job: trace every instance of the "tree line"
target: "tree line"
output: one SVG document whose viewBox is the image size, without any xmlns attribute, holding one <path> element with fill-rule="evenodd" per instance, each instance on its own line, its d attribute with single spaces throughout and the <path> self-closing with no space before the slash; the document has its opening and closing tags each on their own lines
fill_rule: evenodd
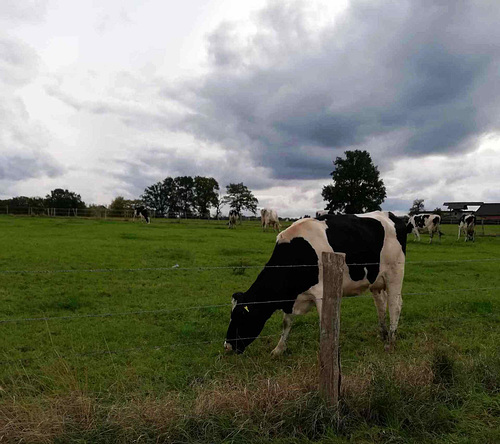
<svg viewBox="0 0 500 444">
<path fill-rule="evenodd" d="M 175 178 L 169 177 L 146 188 L 140 198 L 147 207 L 154 209 L 159 216 L 178 215 L 185 217 L 191 217 L 210 218 L 210 209 L 214 209 L 216 218 L 221 217 L 221 208 L 227 204 L 231 209 L 237 211 L 239 215 L 244 209 L 256 214 L 258 201 L 250 190 L 242 183 L 231 183 L 226 186 L 226 195 L 222 196 L 217 180 L 212 177 L 195 176 L 180 176 Z"/>
<path fill-rule="evenodd" d="M 0 206 L 6 206 L 14 208 L 24 208 L 28 207 L 42 209 L 49 208 L 72 209 L 108 209 L 118 212 L 128 210 L 132 210 L 142 204 L 155 211 L 157 216 L 161 217 L 176 216 L 209 218 L 211 209 L 215 209 L 215 217 L 220 218 L 222 206 L 227 205 L 239 214 L 246 209 L 256 215 L 258 200 L 244 183 L 232 183 L 226 186 L 226 194 L 222 195 L 217 181 L 211 177 L 195 176 L 180 176 L 175 178 L 169 177 L 146 188 L 139 199 L 128 200 L 121 196 L 114 198 L 108 207 L 100 205 L 86 205 L 79 194 L 69 190 L 58 188 L 53 190 L 43 198 L 37 197 L 18 196 L 0 201 Z"/>
<path fill-rule="evenodd" d="M 56 188 L 44 197 L 46 198 L 38 197 L 33 197 L 19 196 L 4 200 L 0 200 L 0 206 L 20 207 L 51 208 L 86 209 L 87 208 L 86 204 L 82 200 L 80 195 L 66 189 Z"/>
<path fill-rule="evenodd" d="M 121 196 L 115 197 L 107 209 L 122 211 L 132 209 L 139 205 L 144 205 L 155 211 L 158 216 L 172 216 L 210 218 L 210 211 L 214 210 L 216 219 L 220 217 L 222 206 L 227 205 L 239 214 L 246 209 L 256 215 L 258 201 L 250 190 L 242 183 L 231 183 L 226 186 L 226 194 L 222 195 L 218 182 L 214 177 L 194 176 L 180 176 L 176 177 L 167 177 L 163 180 L 146 187 L 139 199 L 128 200 Z M 344 152 L 346 158 L 338 157 L 333 161 L 334 169 L 330 174 L 333 180 L 332 184 L 324 186 L 321 193 L 326 205 L 326 211 L 345 213 L 363 213 L 381 209 L 381 205 L 386 197 L 386 189 L 377 167 L 373 163 L 370 155 L 367 151 L 356 150 Z M 52 191 L 45 198 L 21 196 L 0 201 L 1 206 L 53 208 L 107 208 L 98 205 L 86 206 L 79 194 L 65 189 L 58 188 Z M 410 212 L 419 211 L 423 205 L 423 200 L 415 202 Z"/>
</svg>

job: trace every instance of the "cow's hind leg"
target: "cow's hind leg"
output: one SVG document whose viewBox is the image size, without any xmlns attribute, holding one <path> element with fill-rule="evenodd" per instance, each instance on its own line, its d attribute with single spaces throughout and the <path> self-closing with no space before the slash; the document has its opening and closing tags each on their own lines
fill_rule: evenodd
<svg viewBox="0 0 500 444">
<path fill-rule="evenodd" d="M 279 341 L 276 347 L 271 353 L 274 357 L 280 355 L 285 351 L 287 347 L 286 343 L 293 323 L 294 314 L 284 313 L 283 322 L 283 330 Z"/>
<path fill-rule="evenodd" d="M 386 323 L 387 303 L 387 293 L 383 290 L 376 289 L 372 289 L 372 293 L 375 304 L 377 311 L 379 323 L 380 335 L 383 342 L 387 341 L 388 337 L 388 332 Z"/>
<path fill-rule="evenodd" d="M 388 341 L 385 348 L 388 352 L 394 347 L 396 336 L 396 331 L 398 326 L 402 305 L 402 293 L 401 295 L 403 276 L 404 271 L 398 271 L 393 273 L 388 283 L 387 287 L 388 303 L 390 322 Z"/>
</svg>

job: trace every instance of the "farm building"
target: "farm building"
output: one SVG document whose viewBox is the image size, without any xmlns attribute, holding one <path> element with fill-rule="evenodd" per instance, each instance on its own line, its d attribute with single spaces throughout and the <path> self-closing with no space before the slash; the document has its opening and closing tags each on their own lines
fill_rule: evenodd
<svg viewBox="0 0 500 444">
<path fill-rule="evenodd" d="M 483 203 L 480 207 L 475 213 L 476 217 L 480 218 L 481 220 L 488 221 L 497 221 L 497 223 L 500 223 L 500 203 Z"/>
<path fill-rule="evenodd" d="M 448 218 L 453 219 L 459 219 L 464 212 L 473 212 L 468 207 L 479 207 L 485 203 L 483 202 L 444 202 L 443 206 L 444 205 L 448 207 Z"/>
</svg>

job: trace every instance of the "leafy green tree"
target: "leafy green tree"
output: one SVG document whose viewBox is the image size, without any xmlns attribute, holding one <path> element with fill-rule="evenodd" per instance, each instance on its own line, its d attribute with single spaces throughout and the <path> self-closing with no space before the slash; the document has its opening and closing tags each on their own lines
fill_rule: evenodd
<svg viewBox="0 0 500 444">
<path fill-rule="evenodd" d="M 54 189 L 45 197 L 46 206 L 50 208 L 74 208 L 81 209 L 86 208 L 85 203 L 81 200 L 81 196 L 79 194 L 70 191 L 66 189 Z"/>
<path fill-rule="evenodd" d="M 334 163 L 335 170 L 331 173 L 334 184 L 323 187 L 322 194 L 323 198 L 327 203 L 326 209 L 332 211 L 338 211 L 350 214 L 370 212 L 381 209 L 381 205 L 386 197 L 386 190 L 377 167 L 372 162 L 370 154 L 367 151 L 356 150 L 345 152 L 346 158 L 337 157 Z"/>
<path fill-rule="evenodd" d="M 168 211 L 168 205 L 167 198 L 168 196 L 165 190 L 164 182 L 158 182 L 146 188 L 141 196 L 141 198 L 147 207 L 155 209 L 158 215 L 165 215 Z"/>
<path fill-rule="evenodd" d="M 13 207 L 31 207 L 44 208 L 46 203 L 45 199 L 40 197 L 34 197 L 18 196 L 8 199 L 4 200 L 0 200 L 0 205 L 4 206 L 5 205 Z"/>
<path fill-rule="evenodd" d="M 258 200 L 254 196 L 252 192 L 242 183 L 238 183 L 236 184 L 230 184 L 226 186 L 227 194 L 223 199 L 225 203 L 229 204 L 230 208 L 234 210 L 239 214 L 241 214 L 242 210 L 247 210 L 256 215 L 257 210 Z"/>
<path fill-rule="evenodd" d="M 224 197 L 219 193 L 218 194 L 217 192 L 216 197 L 214 200 L 213 206 L 215 210 L 215 216 L 217 220 L 219 220 L 221 216 L 222 212 L 221 210 L 223 205 L 224 205 L 225 201 Z"/>
<path fill-rule="evenodd" d="M 177 201 L 179 208 L 183 214 L 187 218 L 193 214 L 194 206 L 194 179 L 190 176 L 179 176 L 174 179 L 177 189 L 176 188 Z"/>
<path fill-rule="evenodd" d="M 216 206 L 218 197 L 219 185 L 215 179 L 211 177 L 196 176 L 194 179 L 194 199 L 193 199 L 195 208 L 199 216 L 205 218 L 209 218 L 210 214 L 209 207 Z"/>
<path fill-rule="evenodd" d="M 413 202 L 412 206 L 409 210 L 409 214 L 410 216 L 421 213 L 425 212 L 424 205 L 424 199 L 415 199 Z"/>
<path fill-rule="evenodd" d="M 117 211 L 132 210 L 138 205 L 142 204 L 142 200 L 130 200 L 126 199 L 122 196 L 117 196 L 111 203 L 108 209 Z"/>
</svg>

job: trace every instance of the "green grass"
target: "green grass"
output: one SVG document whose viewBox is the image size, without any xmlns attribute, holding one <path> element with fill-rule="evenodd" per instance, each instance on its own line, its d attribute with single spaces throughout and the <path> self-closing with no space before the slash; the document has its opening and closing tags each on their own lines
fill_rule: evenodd
<svg viewBox="0 0 500 444">
<path fill-rule="evenodd" d="M 483 259 L 500 258 L 500 237 L 478 237 L 475 243 L 456 242 L 456 226 L 443 226 L 444 239 L 429 246 L 427 235 L 417 244 L 409 235 L 403 309 L 396 352 L 388 355 L 377 336 L 376 312 L 371 297 L 348 298 L 342 302 L 341 341 L 344 387 L 340 425 L 316 396 L 318 337 L 318 319 L 315 311 L 296 319 L 289 341 L 290 353 L 275 360 L 269 356 L 279 337 L 266 337 L 256 341 L 243 356 L 226 356 L 221 349 L 229 319 L 231 293 L 248 289 L 260 270 L 241 266 L 261 266 L 270 258 L 276 234 L 262 231 L 257 222 L 247 222 L 230 231 L 223 221 L 155 221 L 150 225 L 120 221 L 7 217 L 0 217 L 0 271 L 117 270 L 112 272 L 0 273 L 0 320 L 59 318 L 50 320 L 0 323 L 0 436 L 29 442 L 137 442 L 197 442 L 497 442 L 500 438 L 500 295 L 499 262 L 479 262 Z M 280 335 L 281 316 L 274 314 L 261 336 Z M 128 269 L 161 267 L 169 270 L 127 271 Z M 500 227 L 487 227 L 487 233 L 500 233 Z M 81 317 L 95 314 L 115 314 L 102 317 Z M 209 305 L 226 305 L 212 308 L 192 308 Z M 195 267 L 225 267 L 203 270 Z"/>
</svg>

